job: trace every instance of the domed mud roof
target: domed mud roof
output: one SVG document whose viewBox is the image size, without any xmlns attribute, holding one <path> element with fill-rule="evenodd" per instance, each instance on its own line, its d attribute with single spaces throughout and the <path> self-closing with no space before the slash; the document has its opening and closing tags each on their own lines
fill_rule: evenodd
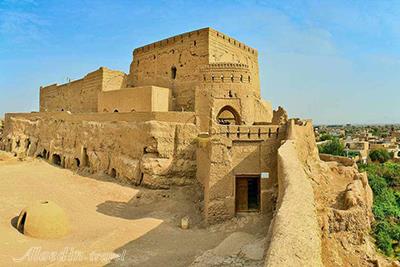
<svg viewBox="0 0 400 267">
<path fill-rule="evenodd" d="M 68 234 L 69 230 L 70 230 L 68 218 L 62 208 L 53 202 L 49 201 L 40 201 L 29 206 L 22 210 L 18 218 L 17 229 L 22 233 L 28 236 L 45 239 L 51 239 L 60 238 Z"/>
</svg>

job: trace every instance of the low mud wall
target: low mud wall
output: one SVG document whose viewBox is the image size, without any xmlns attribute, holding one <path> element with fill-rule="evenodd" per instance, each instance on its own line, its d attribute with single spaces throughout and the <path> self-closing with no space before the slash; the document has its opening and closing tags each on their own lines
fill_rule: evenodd
<svg viewBox="0 0 400 267">
<path fill-rule="evenodd" d="M 268 234 L 270 242 L 266 255 L 265 266 L 322 266 L 321 249 L 321 240 L 319 227 L 312 184 L 305 171 L 305 166 L 304 162 L 306 153 L 314 153 L 312 135 L 308 132 L 312 131 L 311 123 L 300 125 L 294 125 L 293 122 L 289 124 L 288 135 L 289 139 L 278 149 L 278 183 L 279 189 L 277 209 Z M 310 142 L 306 141 L 310 138 Z"/>
<path fill-rule="evenodd" d="M 77 170 L 84 170 L 93 173 L 105 173 L 117 179 L 125 180 L 131 183 L 145 185 L 150 187 L 161 188 L 174 184 L 189 184 L 195 181 L 196 168 L 194 139 L 197 135 L 197 126 L 190 122 L 191 115 L 187 114 L 175 121 L 171 119 L 176 115 L 158 114 L 107 114 L 103 117 L 97 114 L 71 114 L 65 113 L 58 113 L 6 114 L 4 133 L 0 148 L 13 153 L 19 157 L 29 156 L 42 158 L 62 167 Z M 157 115 L 164 116 L 165 121 L 145 120 L 147 116 L 152 118 Z M 181 119 L 189 121 L 182 124 Z"/>
<path fill-rule="evenodd" d="M 320 159 L 325 162 L 334 161 L 344 166 L 352 166 L 356 163 L 355 162 L 353 159 L 341 156 L 337 156 L 328 154 L 319 154 Z"/>
</svg>

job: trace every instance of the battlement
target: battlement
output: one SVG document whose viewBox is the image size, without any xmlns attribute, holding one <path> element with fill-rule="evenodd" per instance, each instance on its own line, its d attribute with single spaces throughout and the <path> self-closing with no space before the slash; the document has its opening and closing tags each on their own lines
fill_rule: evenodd
<svg viewBox="0 0 400 267">
<path fill-rule="evenodd" d="M 255 49 L 229 36 L 214 29 L 210 28 L 208 28 L 211 36 L 215 36 L 225 41 L 225 42 L 235 46 L 256 56 L 258 56 L 258 52 L 257 49 Z"/>
<path fill-rule="evenodd" d="M 205 28 L 197 30 L 189 32 L 188 32 L 171 37 L 152 43 L 137 48 L 133 50 L 133 55 L 136 55 L 150 51 L 156 48 L 160 48 L 173 45 L 179 42 L 184 42 L 184 39 L 189 39 L 194 36 L 198 36 L 202 33 L 204 32 L 208 32 L 209 28 Z"/>
<path fill-rule="evenodd" d="M 184 42 L 186 38 L 188 40 L 194 36 L 198 36 L 205 32 L 207 32 L 209 36 L 218 37 L 225 42 L 252 54 L 256 56 L 258 55 L 258 51 L 255 49 L 233 38 L 214 29 L 208 27 L 188 32 L 174 36 L 155 42 L 134 49 L 133 54 L 134 56 L 140 54 L 148 52 L 154 49 L 173 45 L 179 42 Z"/>
<path fill-rule="evenodd" d="M 89 73 L 82 78 L 61 84 L 54 84 L 40 88 L 40 111 L 60 111 L 83 112 L 97 112 L 97 103 L 98 93 L 102 91 L 118 90 L 125 87 L 126 75 L 124 72 L 111 70 L 105 67 L 101 67 L 98 69 Z"/>
</svg>

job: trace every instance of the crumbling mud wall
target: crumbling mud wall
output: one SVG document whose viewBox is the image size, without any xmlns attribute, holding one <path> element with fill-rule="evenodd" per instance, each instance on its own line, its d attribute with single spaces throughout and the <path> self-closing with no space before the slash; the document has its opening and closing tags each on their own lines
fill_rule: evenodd
<svg viewBox="0 0 400 267">
<path fill-rule="evenodd" d="M 303 164 L 298 153 L 301 149 L 301 143 L 296 138 L 285 141 L 278 151 L 278 179 L 279 189 L 277 210 L 269 231 L 270 244 L 266 256 L 266 266 L 322 266 L 320 233 L 318 223 L 312 184 L 304 170 Z M 293 125 L 291 125 L 288 134 L 289 137 L 295 137 L 293 131 Z"/>
<path fill-rule="evenodd" d="M 356 163 L 355 162 L 353 159 L 342 156 L 338 156 L 327 154 L 319 154 L 320 159 L 323 161 L 328 162 L 333 161 L 345 166 L 355 166 Z"/>
<path fill-rule="evenodd" d="M 6 126 L 2 145 L 3 149 L 14 153 L 19 157 L 31 156 L 44 158 L 55 164 L 66 168 L 84 170 L 94 173 L 106 173 L 113 177 L 133 183 L 155 188 L 166 187 L 173 184 L 183 185 L 193 183 L 195 179 L 196 169 L 194 140 L 197 135 L 197 128 L 193 121 L 193 114 L 175 114 L 177 119 L 173 121 L 172 114 L 164 118 L 165 121 L 141 120 L 140 114 L 129 115 L 130 120 L 123 121 L 115 119 L 120 115 L 123 119 L 124 114 L 109 114 L 101 116 L 101 120 L 93 120 L 97 115 L 79 115 L 69 114 L 65 113 L 6 114 Z M 154 116 L 161 120 L 164 116 Z M 186 118 L 187 122 L 180 122 Z"/>
<path fill-rule="evenodd" d="M 288 131 L 287 141 L 278 149 L 278 170 L 279 194 L 277 210 L 269 231 L 270 243 L 266 255 L 265 266 L 376 266 L 378 257 L 373 244 L 369 235 L 371 229 L 372 215 L 371 209 L 372 203 L 372 192 L 365 173 L 359 173 L 356 166 L 346 166 L 339 162 L 324 162 L 319 159 L 318 152 L 313 133 L 312 124 L 308 121 L 290 120 L 288 124 Z"/>
</svg>

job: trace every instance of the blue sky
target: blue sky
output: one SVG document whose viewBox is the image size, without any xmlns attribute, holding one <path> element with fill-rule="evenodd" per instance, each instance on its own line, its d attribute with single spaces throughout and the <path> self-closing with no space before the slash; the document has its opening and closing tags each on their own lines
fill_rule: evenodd
<svg viewBox="0 0 400 267">
<path fill-rule="evenodd" d="M 281 105 L 288 110 L 290 117 L 312 118 L 315 123 L 400 123 L 400 1 L 370 1 L 366 0 L 344 1 L 206 1 L 127 1 L 109 0 L 99 1 L 71 0 L 67 1 L 13 0 L 0 0 L 0 118 L 4 112 L 29 111 L 38 109 L 40 85 L 65 82 L 67 78 L 76 79 L 91 71 L 103 66 L 128 72 L 132 51 L 136 47 L 177 34 L 209 26 L 225 33 L 259 50 L 260 73 L 263 97 L 272 102 L 274 107 Z"/>
</svg>

